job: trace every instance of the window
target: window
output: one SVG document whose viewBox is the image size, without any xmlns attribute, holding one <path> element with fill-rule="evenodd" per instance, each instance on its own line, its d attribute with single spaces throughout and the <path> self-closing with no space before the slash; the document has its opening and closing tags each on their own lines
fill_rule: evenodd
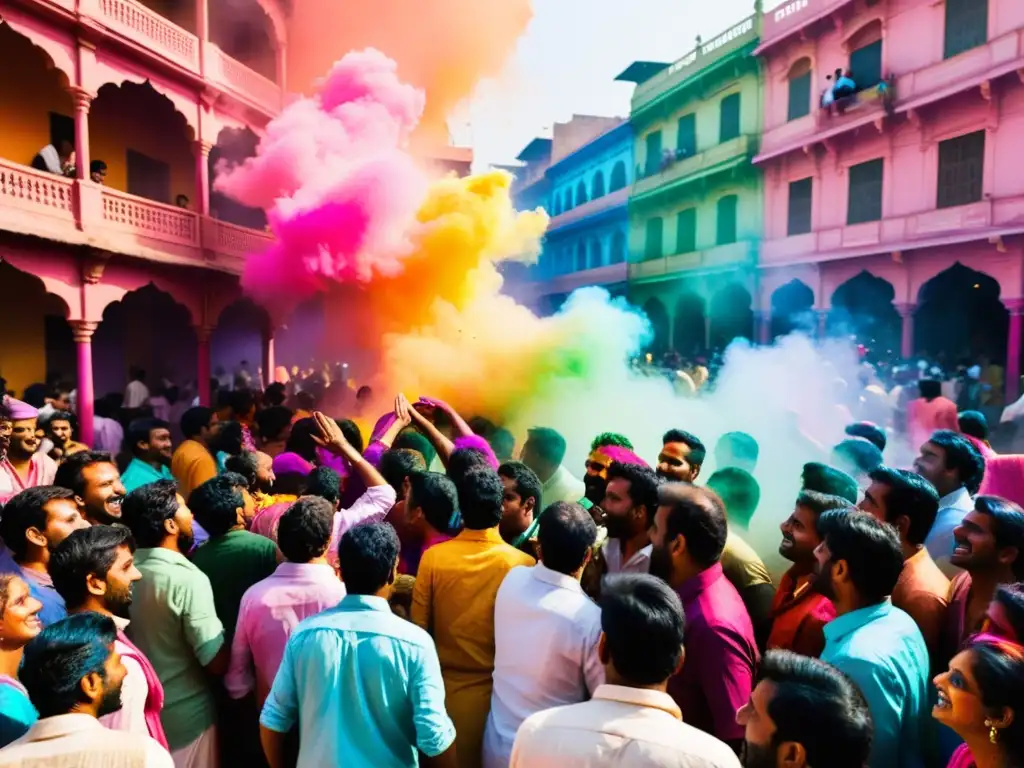
<svg viewBox="0 0 1024 768">
<path fill-rule="evenodd" d="M 645 175 L 651 175 L 657 173 L 660 169 L 662 157 L 662 139 L 661 130 L 648 133 L 645 140 L 646 156 Z"/>
<path fill-rule="evenodd" d="M 592 181 L 591 192 L 591 199 L 596 199 L 602 197 L 605 193 L 604 176 L 602 171 L 597 171 Z"/>
<path fill-rule="evenodd" d="M 788 223 L 787 235 L 796 235 L 809 233 L 811 229 L 812 196 L 813 182 L 811 177 L 789 183 Z"/>
<path fill-rule="evenodd" d="M 790 122 L 810 114 L 811 87 L 812 74 L 809 69 L 804 74 L 789 78 L 788 107 L 787 118 Z"/>
<path fill-rule="evenodd" d="M 576 195 L 576 205 L 578 206 L 587 202 L 588 198 L 586 186 L 585 182 L 582 180 L 577 184 Z"/>
<path fill-rule="evenodd" d="M 646 224 L 645 258 L 648 259 L 660 258 L 663 254 L 663 220 L 659 217 L 655 217 L 648 220 Z"/>
<path fill-rule="evenodd" d="M 945 0 L 945 29 L 944 52 L 945 58 L 951 58 L 966 51 L 984 44 L 988 36 L 988 0 Z"/>
<path fill-rule="evenodd" d="M 696 152 L 695 114 L 691 113 L 680 118 L 678 122 L 677 135 L 677 150 L 676 155 L 677 159 L 687 158 L 693 156 Z"/>
<path fill-rule="evenodd" d="M 853 51 L 850 56 L 850 68 L 858 91 L 869 89 L 879 84 L 882 80 L 882 40 L 880 39 Z"/>
<path fill-rule="evenodd" d="M 127 153 L 127 190 L 130 194 L 167 204 L 171 204 L 171 177 L 170 168 L 167 163 L 147 156 L 128 148 Z"/>
<path fill-rule="evenodd" d="M 623 161 L 618 161 L 613 168 L 611 176 L 609 192 L 614 192 L 625 187 L 627 183 L 626 174 L 626 168 Z"/>
<path fill-rule="evenodd" d="M 573 207 L 572 189 L 566 189 L 564 195 L 564 202 L 563 211 L 566 212 L 570 211 Z"/>
<path fill-rule="evenodd" d="M 597 239 L 593 239 L 590 243 L 589 264 L 589 269 L 594 269 L 603 266 L 603 257 L 601 241 Z"/>
<path fill-rule="evenodd" d="M 980 131 L 940 142 L 939 149 L 938 193 L 937 208 L 945 208 L 973 203 L 982 200 L 982 186 L 985 146 L 985 131 Z"/>
<path fill-rule="evenodd" d="M 737 208 L 738 198 L 734 194 L 719 199 L 717 206 L 717 244 L 722 245 L 734 243 L 737 239 Z"/>
<path fill-rule="evenodd" d="M 726 97 L 721 101 L 720 108 L 720 142 L 725 142 L 733 139 L 739 136 L 740 132 L 740 93 L 735 93 Z"/>
<path fill-rule="evenodd" d="M 587 269 L 587 257 L 585 242 L 581 241 L 577 244 L 576 253 L 576 264 L 575 271 L 581 271 Z"/>
<path fill-rule="evenodd" d="M 882 216 L 882 201 L 883 159 L 878 159 L 852 166 L 848 169 L 849 179 L 848 225 L 880 220 Z"/>
<path fill-rule="evenodd" d="M 621 263 L 626 260 L 626 236 L 622 231 L 616 231 L 612 239 L 610 259 L 612 264 Z"/>
<path fill-rule="evenodd" d="M 676 219 L 676 253 L 689 253 L 696 250 L 696 208 L 689 208 L 678 213 Z"/>
<path fill-rule="evenodd" d="M 551 212 L 552 216 L 556 216 L 560 215 L 561 211 L 561 195 L 555 194 L 552 201 L 551 208 Z"/>
</svg>

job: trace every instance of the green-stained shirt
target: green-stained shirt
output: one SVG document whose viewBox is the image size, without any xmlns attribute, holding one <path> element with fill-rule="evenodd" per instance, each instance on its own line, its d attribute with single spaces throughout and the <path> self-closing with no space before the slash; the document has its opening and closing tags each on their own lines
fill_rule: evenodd
<svg viewBox="0 0 1024 768">
<path fill-rule="evenodd" d="M 129 493 L 142 486 L 162 480 L 171 480 L 175 479 L 168 466 L 161 466 L 159 471 L 147 463 L 134 457 L 120 477 L 127 493 Z"/>
<path fill-rule="evenodd" d="M 133 599 L 130 610 L 129 636 L 150 661 L 163 685 L 165 698 L 161 719 L 171 751 L 188 746 L 216 721 L 214 699 L 203 669 L 216 657 L 224 643 L 224 628 L 215 610 L 213 590 L 209 578 L 184 556 L 176 552 L 159 549 L 138 549 L 135 555 L 135 563 L 144 578 L 133 586 Z"/>
<path fill-rule="evenodd" d="M 195 566 L 208 576 L 213 588 L 214 602 L 217 615 L 224 626 L 226 641 L 230 645 L 235 630 L 242 597 L 251 586 L 273 574 L 278 564 L 276 543 L 266 537 L 243 530 L 235 530 L 219 536 L 213 536 L 193 553 L 192 559 Z"/>
</svg>

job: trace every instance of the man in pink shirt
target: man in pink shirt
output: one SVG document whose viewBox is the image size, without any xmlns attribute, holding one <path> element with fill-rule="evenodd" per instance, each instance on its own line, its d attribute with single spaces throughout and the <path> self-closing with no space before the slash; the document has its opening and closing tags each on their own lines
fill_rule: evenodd
<svg viewBox="0 0 1024 768">
<path fill-rule="evenodd" d="M 38 410 L 24 402 L 8 397 L 4 402 L 6 413 L 0 429 L 5 434 L 0 449 L 6 444 L 6 451 L 0 451 L 0 504 L 6 503 L 11 497 L 28 488 L 39 486 L 52 485 L 56 474 L 57 465 L 50 457 L 39 451 L 40 441 L 36 434 Z"/>
<path fill-rule="evenodd" d="M 260 709 L 274 681 L 289 636 L 300 621 L 337 605 L 346 593 L 345 588 L 325 558 L 333 525 L 334 507 L 324 498 L 308 496 L 297 500 L 281 518 L 277 530 L 279 548 L 286 559 L 272 575 L 258 582 L 247 590 L 242 599 L 232 644 L 230 665 L 224 683 L 232 699 L 241 699 L 254 692 Z"/>
<path fill-rule="evenodd" d="M 958 411 L 955 403 L 941 395 L 941 383 L 935 380 L 925 379 L 918 382 L 920 397 L 910 402 L 907 409 L 907 422 L 912 448 L 916 449 L 929 439 L 930 435 L 937 430 L 950 430 L 955 432 L 959 431 Z"/>
</svg>

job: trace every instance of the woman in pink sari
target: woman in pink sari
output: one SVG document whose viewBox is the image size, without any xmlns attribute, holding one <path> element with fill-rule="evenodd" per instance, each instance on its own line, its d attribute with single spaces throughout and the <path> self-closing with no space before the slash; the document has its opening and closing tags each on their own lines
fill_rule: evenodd
<svg viewBox="0 0 1024 768">
<path fill-rule="evenodd" d="M 954 754 L 947 768 L 1011 768 L 1024 765 L 1024 646 L 986 633 L 974 638 L 967 647 L 950 661 L 948 671 L 937 676 L 934 681 L 939 696 L 932 712 L 934 718 L 957 733 L 965 742 Z"/>
</svg>

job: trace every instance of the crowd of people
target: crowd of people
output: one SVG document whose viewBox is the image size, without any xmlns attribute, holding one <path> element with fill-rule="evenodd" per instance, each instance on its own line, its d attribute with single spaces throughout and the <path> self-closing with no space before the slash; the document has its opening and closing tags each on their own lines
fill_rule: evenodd
<svg viewBox="0 0 1024 768">
<path fill-rule="evenodd" d="M 801 489 L 787 515 L 761 507 L 757 440 L 742 431 L 724 434 L 711 449 L 682 425 L 667 424 L 660 446 L 635 446 L 626 434 L 598 433 L 587 456 L 567 456 L 566 439 L 550 426 L 530 429 L 517 452 L 514 434 L 483 418 L 466 419 L 442 400 L 399 396 L 374 425 L 364 422 L 365 391 L 354 419 L 331 419 L 320 389 L 276 383 L 255 392 L 237 379 L 215 407 L 190 406 L 171 424 L 135 386 L 120 445 L 103 452 L 76 442 L 70 404 L 49 402 L 47 411 L 9 396 L 0 410 L 0 765 L 96 766 L 459 766 L 463 768 L 630 766 L 786 768 L 1010 768 L 1024 765 L 1024 513 L 1013 499 L 1024 494 L 1021 458 L 992 451 L 980 412 L 962 413 L 924 384 L 903 428 L 921 431 L 916 458 L 905 470 L 883 462 L 893 425 L 852 421 L 846 439 L 803 468 Z M 773 574 L 748 538 L 752 518 L 783 517 L 777 547 L 789 568 Z"/>
</svg>

